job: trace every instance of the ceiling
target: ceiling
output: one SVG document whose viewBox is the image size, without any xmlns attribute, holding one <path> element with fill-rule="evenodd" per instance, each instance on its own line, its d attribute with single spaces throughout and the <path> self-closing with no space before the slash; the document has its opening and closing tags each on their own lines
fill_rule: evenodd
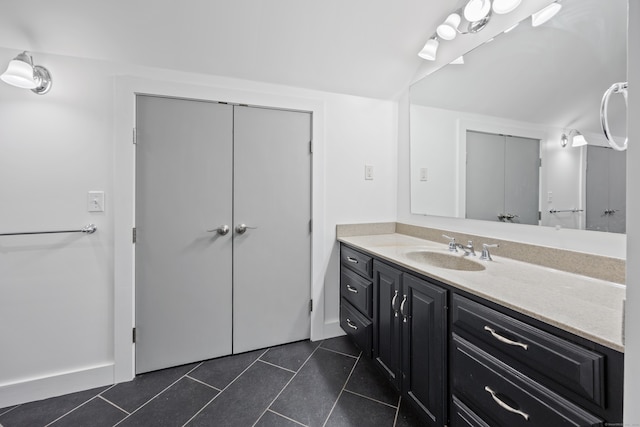
<svg viewBox="0 0 640 427">
<path fill-rule="evenodd" d="M 245 79 L 385 99 L 395 98 L 404 91 L 423 62 L 417 54 L 436 27 L 461 0 L 190 0 L 181 2 L 171 0 L 4 0 L 0 21 L 0 44 L 5 48 L 104 60 Z"/>
<path fill-rule="evenodd" d="M 540 27 L 532 28 L 528 19 L 511 32 L 503 35 L 465 55 L 465 65 L 448 65 L 432 74 L 411 89 L 411 102 L 445 109 L 475 113 L 532 123 L 536 123 L 600 134 L 600 102 L 605 90 L 615 82 L 626 81 L 627 0 L 562 0 L 563 7 L 558 15 Z M 609 118 L 614 135 L 626 135 L 626 117 L 623 97 L 615 96 L 611 98 Z"/>
</svg>

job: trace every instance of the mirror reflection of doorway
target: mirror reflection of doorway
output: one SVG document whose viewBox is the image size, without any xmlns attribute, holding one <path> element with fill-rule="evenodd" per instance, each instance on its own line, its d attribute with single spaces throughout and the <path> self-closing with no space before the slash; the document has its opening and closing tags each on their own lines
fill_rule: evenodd
<svg viewBox="0 0 640 427">
<path fill-rule="evenodd" d="M 587 149 L 586 190 L 586 229 L 588 230 L 626 233 L 626 152 L 616 151 L 610 148 L 590 145 Z"/>
<path fill-rule="evenodd" d="M 473 219 L 539 225 L 539 186 L 540 164 L 540 141 L 536 139 L 472 131 L 466 131 L 466 218 Z"/>
</svg>

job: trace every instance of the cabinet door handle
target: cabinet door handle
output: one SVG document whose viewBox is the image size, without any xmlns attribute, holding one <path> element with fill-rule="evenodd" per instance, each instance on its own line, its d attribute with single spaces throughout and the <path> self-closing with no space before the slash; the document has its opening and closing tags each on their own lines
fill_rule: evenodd
<svg viewBox="0 0 640 427">
<path fill-rule="evenodd" d="M 358 264 L 358 260 L 355 258 L 348 256 L 346 258 L 348 262 L 355 263 L 353 264 Z"/>
<path fill-rule="evenodd" d="M 403 299 L 400 306 L 400 312 L 403 318 L 403 322 L 405 323 L 408 321 L 408 317 L 404 312 L 404 308 L 405 304 L 407 301 L 407 295 L 403 295 Z"/>
<path fill-rule="evenodd" d="M 346 287 L 348 291 L 356 294 L 358 293 L 358 290 L 349 284 L 346 284 Z"/>
<path fill-rule="evenodd" d="M 502 401 L 498 396 L 496 392 L 492 390 L 489 386 L 485 386 L 484 390 L 491 394 L 492 398 L 499 406 L 508 411 L 519 415 L 523 417 L 527 422 L 529 419 L 529 415 L 522 411 L 514 408 Z"/>
<path fill-rule="evenodd" d="M 398 311 L 395 307 L 397 298 L 399 293 L 396 289 L 393 297 L 391 301 L 391 307 L 394 312 L 394 317 L 398 317 Z"/>
<path fill-rule="evenodd" d="M 355 330 L 359 329 L 358 328 L 358 326 L 353 323 L 349 318 L 346 318 L 346 322 L 349 327 Z"/>
<path fill-rule="evenodd" d="M 522 347 L 525 350 L 529 349 L 528 348 L 528 344 L 526 344 L 516 341 L 511 340 L 498 334 L 495 330 L 490 327 L 485 325 L 483 330 L 487 331 L 495 338 L 499 341 L 509 345 Z"/>
</svg>

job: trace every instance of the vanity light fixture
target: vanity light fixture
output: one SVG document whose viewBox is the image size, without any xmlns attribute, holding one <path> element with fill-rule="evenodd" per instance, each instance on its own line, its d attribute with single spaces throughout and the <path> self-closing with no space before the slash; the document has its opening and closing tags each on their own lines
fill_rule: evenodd
<svg viewBox="0 0 640 427">
<path fill-rule="evenodd" d="M 30 89 L 35 93 L 41 95 L 46 94 L 51 89 L 52 81 L 50 73 L 45 67 L 37 65 L 33 65 L 32 57 L 25 51 L 10 61 L 6 71 L 0 77 L 6 83 L 21 88 Z"/>
<path fill-rule="evenodd" d="M 457 13 L 451 13 L 447 18 L 444 23 L 438 26 L 436 32 L 438 37 L 444 40 L 454 40 L 458 32 L 458 26 L 460 25 L 461 19 L 460 15 Z"/>
<path fill-rule="evenodd" d="M 494 0 L 492 6 L 493 12 L 497 14 L 506 14 L 511 12 L 517 8 L 520 4 L 522 0 Z"/>
<path fill-rule="evenodd" d="M 564 132 L 561 136 L 561 144 L 562 148 L 565 148 L 567 146 L 568 142 L 568 137 Z"/>
<path fill-rule="evenodd" d="M 439 46 L 439 42 L 437 37 L 431 37 L 427 42 L 423 48 L 418 54 L 421 58 L 428 60 L 434 61 L 436 58 L 437 50 Z"/>
<path fill-rule="evenodd" d="M 532 26 L 535 27 L 542 25 L 553 17 L 559 12 L 562 7 L 559 0 L 555 1 L 539 11 L 535 13 L 531 16 L 532 20 Z"/>
<path fill-rule="evenodd" d="M 572 143 L 572 147 L 578 147 L 586 145 L 588 145 L 588 143 L 583 135 L 577 131 L 576 132 L 577 134 L 573 136 Z"/>
<path fill-rule="evenodd" d="M 469 0 L 467 4 L 465 5 L 463 13 L 466 20 L 470 22 L 476 22 L 481 20 L 485 18 L 490 13 L 491 9 L 491 0 Z"/>
</svg>

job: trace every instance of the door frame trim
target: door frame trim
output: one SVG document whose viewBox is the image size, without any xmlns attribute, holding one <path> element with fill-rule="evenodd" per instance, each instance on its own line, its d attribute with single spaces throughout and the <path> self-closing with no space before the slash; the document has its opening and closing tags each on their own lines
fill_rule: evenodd
<svg viewBox="0 0 640 427">
<path fill-rule="evenodd" d="M 313 149 L 312 162 L 311 195 L 313 227 L 311 239 L 311 296 L 314 306 L 311 315 L 310 340 L 323 339 L 325 326 L 324 309 L 324 208 L 324 140 L 325 102 L 319 99 L 280 95 L 293 90 L 274 86 L 274 92 L 252 92 L 242 88 L 250 86 L 247 82 L 237 81 L 236 86 L 222 87 L 203 83 L 197 85 L 174 81 L 162 81 L 138 77 L 118 76 L 115 80 L 114 115 L 114 155 L 113 159 L 114 175 L 113 189 L 114 223 L 114 275 L 113 320 L 114 382 L 128 381 L 135 377 L 135 347 L 131 339 L 131 332 L 135 324 L 135 255 L 131 229 L 135 226 L 135 153 L 132 134 L 135 127 L 135 105 L 136 95 L 163 96 L 217 102 L 226 102 L 271 108 L 311 112 Z"/>
</svg>

